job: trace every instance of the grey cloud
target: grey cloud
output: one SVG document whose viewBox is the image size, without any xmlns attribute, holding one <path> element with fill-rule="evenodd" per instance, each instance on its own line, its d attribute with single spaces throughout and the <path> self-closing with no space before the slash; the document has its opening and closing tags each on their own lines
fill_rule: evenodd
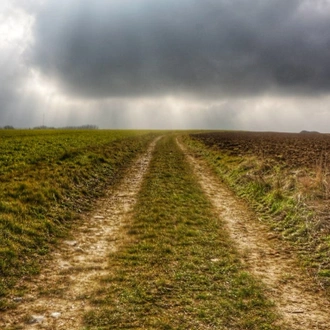
<svg viewBox="0 0 330 330">
<path fill-rule="evenodd" d="M 17 54 L 18 50 L 16 45 L 8 45 L 5 50 L 0 48 L 0 65 L 1 69 L 0 82 L 0 127 L 7 125 L 15 125 L 20 116 L 18 115 L 24 106 L 24 101 L 22 98 L 21 92 L 24 87 L 26 70 L 20 63 L 20 58 Z"/>
<path fill-rule="evenodd" d="M 328 1 L 289 0 L 260 1 L 238 0 L 202 0 L 162 1 L 147 0 L 95 1 L 79 0 L 58 1 L 52 0 L 47 2 L 37 16 L 34 30 L 35 42 L 30 54 L 31 60 L 43 73 L 56 78 L 64 90 L 75 95 L 92 98 L 146 95 L 187 94 L 209 97 L 223 95 L 247 95 L 268 92 L 289 92 L 315 94 L 330 91 L 330 10 Z"/>
<path fill-rule="evenodd" d="M 179 0 L 113 0 L 109 1 L 73 0 L 60 1 L 50 0 L 7 0 L 17 5 L 35 20 L 32 31 L 28 30 L 24 35 L 0 45 L 0 85 L 0 126 L 8 124 L 17 127 L 30 127 L 41 125 L 44 117 L 46 125 L 57 126 L 95 124 L 103 128 L 187 128 L 277 130 L 328 130 L 329 115 L 330 47 L 330 1 L 306 0 Z M 23 25 L 30 27 L 28 18 Z M 8 13 L 3 11 L 3 17 L 8 18 Z M 33 37 L 30 44 L 30 31 Z"/>
</svg>

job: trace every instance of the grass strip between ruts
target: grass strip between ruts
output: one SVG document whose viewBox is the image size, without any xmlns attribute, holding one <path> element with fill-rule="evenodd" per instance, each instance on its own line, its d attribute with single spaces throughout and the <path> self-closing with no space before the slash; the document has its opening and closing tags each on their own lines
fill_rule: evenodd
<svg viewBox="0 0 330 330">
<path fill-rule="evenodd" d="M 243 268 L 235 248 L 224 229 L 223 223 L 213 212 L 212 206 L 203 193 L 182 153 L 176 144 L 173 135 L 164 137 L 157 145 L 150 168 L 139 195 L 132 222 L 126 226 L 128 237 L 119 249 L 109 257 L 111 273 L 102 280 L 102 288 L 95 292 L 93 299 L 94 308 L 84 316 L 86 329 L 262 329 L 280 329 L 271 303 L 265 299 L 262 289 L 255 279 Z"/>
</svg>

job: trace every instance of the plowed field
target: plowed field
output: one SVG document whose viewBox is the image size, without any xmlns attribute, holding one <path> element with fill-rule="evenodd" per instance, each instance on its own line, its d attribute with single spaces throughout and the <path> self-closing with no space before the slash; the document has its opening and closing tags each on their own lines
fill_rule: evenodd
<svg viewBox="0 0 330 330">
<path fill-rule="evenodd" d="M 257 155 L 258 157 L 271 158 L 282 164 L 291 168 L 305 167 L 314 168 L 321 165 L 324 166 L 329 163 L 330 151 L 330 134 L 308 133 L 284 133 L 262 132 L 213 132 L 211 133 L 195 134 L 194 136 L 203 142 L 207 146 L 211 146 L 219 150 L 228 152 L 234 156 Z"/>
</svg>

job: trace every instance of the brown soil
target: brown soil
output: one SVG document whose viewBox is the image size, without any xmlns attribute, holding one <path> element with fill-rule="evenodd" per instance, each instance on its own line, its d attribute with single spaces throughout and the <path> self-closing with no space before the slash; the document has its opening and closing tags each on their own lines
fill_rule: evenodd
<svg viewBox="0 0 330 330">
<path fill-rule="evenodd" d="M 7 329 L 81 329 L 83 315 L 89 308 L 88 300 L 91 292 L 95 291 L 100 284 L 100 279 L 108 273 L 108 267 L 107 255 L 115 250 L 121 240 L 120 228 L 129 220 L 131 210 L 136 202 L 136 196 L 148 167 L 157 138 L 150 146 L 147 152 L 134 163 L 121 183 L 115 189 L 108 192 L 105 198 L 100 201 L 96 213 L 85 217 L 73 234 L 72 239 L 63 242 L 52 255 L 49 262 L 39 276 L 28 282 L 23 282 L 18 285 L 25 288 L 26 294 L 22 297 L 12 297 L 18 303 L 16 308 L 0 315 L 0 329 Z"/>
<path fill-rule="evenodd" d="M 313 169 L 328 166 L 330 159 L 330 134 L 319 134 L 315 133 L 307 134 L 287 133 L 265 132 L 245 132 L 225 131 L 223 132 L 216 132 L 196 134 L 192 134 L 192 137 L 201 141 L 206 145 L 222 151 L 227 152 L 231 155 L 236 156 L 248 155 L 271 159 L 277 163 L 294 170 L 298 168 L 306 168 Z"/>
<path fill-rule="evenodd" d="M 203 189 L 212 202 L 219 217 L 225 221 L 232 238 L 242 256 L 243 261 L 251 272 L 265 284 L 266 293 L 275 304 L 278 311 L 283 318 L 286 325 L 293 330 L 310 330 L 314 329 L 325 330 L 330 328 L 329 300 L 324 296 L 322 291 L 299 265 L 289 247 L 283 242 L 277 239 L 275 235 L 271 233 L 267 227 L 258 221 L 255 214 L 222 183 L 201 159 L 194 158 L 182 144 L 178 142 L 192 166 Z"/>
</svg>

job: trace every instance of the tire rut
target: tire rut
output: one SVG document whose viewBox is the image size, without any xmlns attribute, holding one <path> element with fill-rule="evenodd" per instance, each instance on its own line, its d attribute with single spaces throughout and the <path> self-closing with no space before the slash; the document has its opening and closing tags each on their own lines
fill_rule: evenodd
<svg viewBox="0 0 330 330">
<path fill-rule="evenodd" d="M 132 209 L 137 200 L 137 195 L 151 160 L 153 151 L 160 137 L 158 137 L 150 145 L 146 153 L 137 159 L 119 185 L 108 192 L 105 197 L 101 199 L 100 203 L 95 212 L 84 219 L 79 227 L 75 229 L 72 240 L 63 241 L 52 255 L 49 263 L 45 266 L 40 275 L 34 278 L 28 283 L 19 283 L 20 286 L 25 286 L 27 294 L 22 297 L 12 297 L 17 303 L 17 308 L 4 313 L 0 314 L 0 329 L 68 329 L 73 330 L 82 328 L 82 320 L 84 313 L 90 309 L 89 302 L 90 294 L 99 287 L 99 279 L 106 275 L 109 268 L 107 255 L 115 251 L 121 240 L 120 228 L 129 220 Z"/>
<path fill-rule="evenodd" d="M 293 330 L 326 330 L 330 329 L 329 301 L 303 270 L 299 266 L 285 242 L 280 242 L 274 234 L 270 233 L 266 226 L 257 221 L 256 217 L 243 201 L 239 200 L 211 171 L 205 161 L 195 158 L 177 138 L 178 145 L 185 154 L 195 173 L 202 188 L 212 203 L 219 217 L 224 220 L 231 236 L 238 250 L 242 256 L 242 260 L 253 274 L 265 284 L 267 294 L 274 303 L 285 324 Z"/>
</svg>

